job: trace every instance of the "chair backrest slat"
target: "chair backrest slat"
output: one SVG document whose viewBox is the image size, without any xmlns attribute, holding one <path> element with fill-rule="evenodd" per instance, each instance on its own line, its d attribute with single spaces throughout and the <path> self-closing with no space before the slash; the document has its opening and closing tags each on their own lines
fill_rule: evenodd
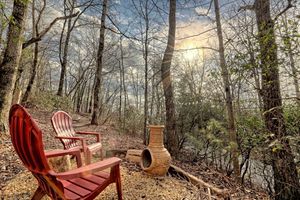
<svg viewBox="0 0 300 200">
<path fill-rule="evenodd" d="M 51 122 L 54 129 L 57 135 L 60 136 L 73 137 L 75 136 L 75 132 L 72 125 L 72 119 L 66 112 L 62 111 L 57 111 L 59 112 L 54 113 L 51 119 Z M 63 139 L 61 140 L 63 144 L 65 149 L 70 149 L 68 148 L 74 147 L 78 145 L 76 141 L 67 139 Z"/>
<path fill-rule="evenodd" d="M 41 188 L 53 199 L 60 199 L 56 193 L 44 177 L 48 177 L 51 182 L 57 186 L 62 192 L 63 190 L 62 183 L 53 176 L 49 174 L 50 169 L 44 152 L 42 138 L 42 133 L 34 121 L 26 110 L 21 106 L 16 104 L 11 107 L 9 118 L 10 131 L 12 143 L 16 151 L 24 165 L 28 168 L 37 179 Z"/>
<path fill-rule="evenodd" d="M 30 115 L 20 106 L 17 105 L 12 107 L 10 114 L 10 130 L 12 137 L 12 142 L 17 152 L 25 166 L 30 169 L 39 173 L 44 172 L 42 173 L 47 173 L 50 169 L 45 157 L 40 130 L 32 119 Z"/>
</svg>

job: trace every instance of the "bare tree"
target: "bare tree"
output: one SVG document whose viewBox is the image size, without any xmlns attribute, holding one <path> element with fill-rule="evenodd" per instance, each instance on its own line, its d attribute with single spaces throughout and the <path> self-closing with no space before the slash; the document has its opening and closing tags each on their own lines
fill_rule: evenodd
<svg viewBox="0 0 300 200">
<path fill-rule="evenodd" d="M 34 44 L 33 59 L 32 69 L 30 77 L 26 90 L 22 99 L 22 103 L 26 103 L 31 92 L 32 88 L 35 78 L 37 72 L 39 52 L 39 45 L 37 40 Z M 43 13 L 46 7 L 46 0 L 43 0 L 43 4 L 39 12 L 39 13 L 37 20 L 35 15 L 36 9 L 36 1 L 34 0 L 32 2 L 32 26 L 33 24 L 32 30 L 33 28 L 32 33 L 33 37 L 38 37 L 39 35 L 39 23 L 41 19 Z"/>
<path fill-rule="evenodd" d="M 31 93 L 32 87 L 35 80 L 35 78 L 37 74 L 38 60 L 39 54 L 39 43 L 42 39 L 52 28 L 56 23 L 57 22 L 61 20 L 64 20 L 78 16 L 78 12 L 67 16 L 63 16 L 55 18 L 49 25 L 40 32 L 39 31 L 39 23 L 41 20 L 42 15 L 46 7 L 46 2 L 47 1 L 43 0 L 43 4 L 41 10 L 33 8 L 33 12 L 32 16 L 33 20 L 32 31 L 32 37 L 26 40 L 22 45 L 22 49 L 25 49 L 31 45 L 34 44 L 33 59 L 33 63 L 31 67 L 31 72 L 28 84 L 24 95 L 22 101 L 24 103 L 27 101 Z M 17 76 L 13 93 L 13 97 L 15 98 L 12 100 L 16 103 L 20 101 L 20 93 L 21 95 L 20 82 L 19 84 L 23 71 L 24 71 L 23 66 L 19 65 L 17 72 Z M 38 10 L 39 12 L 37 19 L 35 19 L 35 10 Z M 33 1 L 32 4 L 35 8 L 35 1 Z"/>
<path fill-rule="evenodd" d="M 93 98 L 94 100 L 92 117 L 91 122 L 91 124 L 93 124 L 97 125 L 98 123 L 99 108 L 100 104 L 99 98 L 99 94 L 101 90 L 102 75 L 103 61 L 103 56 L 105 35 L 105 21 L 107 13 L 107 6 L 108 0 L 103 0 L 102 10 L 101 19 L 100 35 L 99 42 L 98 50 L 97 55 L 96 67 L 95 84 Z"/>
<path fill-rule="evenodd" d="M 166 125 L 167 143 L 167 147 L 172 155 L 176 155 L 178 151 L 178 138 L 176 132 L 176 122 L 175 109 L 173 89 L 170 69 L 175 45 L 176 20 L 176 0 L 170 0 L 169 15 L 169 24 L 168 39 L 167 46 L 165 50 L 161 66 L 161 75 L 164 93 L 165 100 L 166 114 Z"/>
<path fill-rule="evenodd" d="M 145 22 L 145 33 L 144 48 L 144 52 L 145 70 L 145 74 L 144 79 L 145 83 L 144 97 L 144 121 L 143 133 L 144 135 L 143 142 L 146 146 L 147 142 L 147 131 L 148 115 L 148 106 L 149 108 L 148 101 L 148 85 L 149 87 L 148 79 L 148 75 L 149 67 L 148 63 L 149 51 L 149 5 L 148 0 L 146 0 L 145 5 L 145 11 L 143 15 Z"/>
<path fill-rule="evenodd" d="M 236 176 L 240 176 L 240 172 L 238 159 L 237 150 L 237 142 L 235 126 L 234 119 L 233 103 L 232 102 L 233 100 L 231 92 L 230 83 L 230 77 L 226 64 L 225 56 L 224 51 L 223 37 L 220 16 L 219 2 L 218 0 L 214 0 L 215 12 L 216 17 L 217 29 L 219 44 L 219 48 L 220 64 L 223 81 L 225 94 L 226 104 L 228 119 L 228 127 L 229 137 L 232 144 L 231 146 L 232 152 L 232 156 L 234 171 Z"/>
<path fill-rule="evenodd" d="M 79 5 L 77 5 L 75 0 L 69 1 L 64 0 L 64 12 L 65 16 L 72 15 L 70 16 L 74 15 L 75 9 L 83 7 L 83 8 L 80 13 L 75 13 L 76 17 L 74 20 L 71 18 L 66 17 L 64 22 L 63 27 L 60 38 L 59 49 L 59 55 L 61 66 L 61 71 L 59 84 L 57 94 L 59 96 L 63 96 L 63 90 L 68 62 L 69 46 L 71 38 L 71 34 L 74 29 L 77 22 L 82 14 L 92 5 L 93 1 L 94 0 L 90 0 L 83 3 Z"/>
</svg>

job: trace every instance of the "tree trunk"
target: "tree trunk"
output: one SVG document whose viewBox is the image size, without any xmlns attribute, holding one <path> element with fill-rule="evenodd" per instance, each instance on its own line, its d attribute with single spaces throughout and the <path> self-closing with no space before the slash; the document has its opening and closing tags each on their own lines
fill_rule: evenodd
<svg viewBox="0 0 300 200">
<path fill-rule="evenodd" d="M 102 78 L 103 58 L 104 45 L 105 33 L 105 20 L 107 12 L 107 4 L 108 0 L 103 0 L 103 5 L 102 10 L 101 21 L 100 34 L 99 45 L 97 55 L 96 71 L 95 80 L 95 85 L 93 99 L 94 97 L 93 111 L 92 115 L 91 124 L 98 125 L 99 106 L 100 104 L 99 99 L 99 95 L 101 87 Z"/>
<path fill-rule="evenodd" d="M 63 90 L 65 77 L 66 73 L 67 65 L 68 53 L 70 37 L 70 33 L 69 28 L 68 29 L 65 42 L 64 45 L 63 55 L 61 65 L 61 71 L 59 84 L 57 94 L 59 96 L 63 96 Z M 71 19 L 68 19 L 69 23 L 68 24 L 69 26 Z"/>
<path fill-rule="evenodd" d="M 59 84 L 57 94 L 59 96 L 63 96 L 63 90 L 65 79 L 67 67 L 68 58 L 69 44 L 71 36 L 71 31 L 73 30 L 74 24 L 72 26 L 72 18 L 68 18 L 64 23 L 64 26 L 61 34 L 60 43 L 60 48 L 59 50 L 60 56 L 61 70 Z M 66 9 L 70 9 L 70 15 L 72 15 L 74 11 L 74 0 L 72 0 L 71 8 L 64 8 Z M 67 28 L 66 37 L 64 43 L 62 44 L 63 40 L 64 31 L 65 25 L 67 22 Z M 61 46 L 62 45 L 63 45 L 63 52 Z M 62 53 L 62 57 L 61 59 L 61 55 Z M 65 15 L 66 17 L 66 12 Z"/>
<path fill-rule="evenodd" d="M 119 59 L 119 77 L 120 75 L 119 80 L 119 84 L 120 82 L 119 88 L 120 86 L 119 93 L 119 123 L 121 128 L 122 126 L 122 90 L 123 92 L 122 85 L 122 69 L 121 62 Z"/>
<path fill-rule="evenodd" d="M 90 113 L 91 113 L 90 110 L 90 102 L 92 98 L 91 94 L 92 92 L 91 84 L 91 80 L 88 80 L 89 82 L 87 90 L 86 105 L 86 107 L 85 112 Z"/>
<path fill-rule="evenodd" d="M 153 124 L 153 120 L 154 122 L 153 117 L 154 108 L 155 92 L 155 71 L 152 75 L 151 80 L 151 97 L 150 106 L 149 121 L 150 124 Z"/>
<path fill-rule="evenodd" d="M 125 82 L 125 76 L 124 59 L 124 55 L 122 41 L 122 37 L 120 40 L 121 59 L 121 74 L 122 80 L 121 78 L 122 83 L 121 84 L 123 89 L 124 99 L 123 110 L 123 114 L 122 127 L 124 130 L 125 126 L 125 118 L 127 106 L 127 102 L 128 96 L 126 87 Z"/>
<path fill-rule="evenodd" d="M 144 117 L 143 138 L 143 142 L 146 146 L 147 144 L 147 132 L 148 114 L 148 57 L 149 37 L 148 39 L 149 30 L 148 7 L 148 0 L 146 0 L 145 4 L 145 18 L 146 28 L 145 33 L 144 52 L 145 71 L 144 82 L 144 88 L 145 86 L 144 95 Z"/>
<path fill-rule="evenodd" d="M 89 99 L 89 106 L 88 113 L 92 113 L 93 109 L 92 111 L 93 107 L 93 101 L 94 99 L 92 94 L 94 93 L 95 85 L 95 79 L 96 81 L 95 77 L 91 88 L 89 89 L 91 89 L 90 94 L 91 92 L 91 95 Z"/>
<path fill-rule="evenodd" d="M 220 18 L 219 0 L 214 0 L 215 11 L 216 17 L 217 29 L 219 44 L 220 65 L 221 69 L 224 87 L 225 93 L 226 104 L 228 119 L 228 127 L 229 137 L 231 144 L 232 162 L 234 170 L 234 172 L 236 176 L 240 176 L 240 172 L 238 159 L 237 146 L 237 140 L 235 127 L 234 116 L 232 97 L 229 79 L 229 73 L 226 64 L 224 52 L 224 46 L 223 41 L 222 28 Z"/>
<path fill-rule="evenodd" d="M 4 131 L 7 130 L 7 122 L 9 110 L 12 98 L 13 91 L 16 77 L 16 71 L 18 67 L 20 61 L 22 49 L 22 37 L 25 24 L 26 16 L 27 9 L 29 1 L 24 1 L 14 0 L 12 15 L 13 20 L 10 20 L 9 26 L 7 34 L 7 46 L 4 52 L 2 63 L 0 65 L 0 131 Z"/>
<path fill-rule="evenodd" d="M 166 129 L 167 147 L 171 154 L 174 156 L 178 153 L 178 138 L 176 132 L 176 122 L 174 98 L 172 82 L 170 69 L 175 45 L 176 20 L 176 0 L 170 0 L 169 17 L 169 27 L 167 47 L 166 47 L 163 58 L 161 68 L 161 75 L 164 93 L 165 100 L 166 114 Z"/>
<path fill-rule="evenodd" d="M 33 62 L 32 68 L 29 81 L 25 92 L 21 102 L 24 103 L 26 103 L 27 102 L 29 97 L 31 93 L 32 87 L 36 76 L 38 63 L 38 54 L 39 50 L 38 46 L 38 42 L 37 41 L 34 45 L 34 49 Z"/>
<path fill-rule="evenodd" d="M 286 130 L 285 121 L 283 115 L 282 100 L 280 91 L 279 72 L 277 53 L 277 48 L 274 30 L 274 22 L 271 18 L 270 9 L 270 0 L 256 0 L 254 6 L 256 15 L 261 58 L 262 76 L 262 93 L 265 125 L 270 134 L 274 135 L 273 139 L 275 143 L 271 150 L 272 165 L 274 176 L 274 181 L 275 199 L 288 200 L 298 199 L 300 195 L 300 188 L 299 181 L 293 155 L 288 141 L 286 138 L 287 134 Z"/>
<path fill-rule="evenodd" d="M 259 110 L 262 115 L 263 111 L 263 106 L 261 94 L 261 88 L 260 77 L 258 69 L 256 63 L 254 55 L 254 52 L 252 51 L 248 52 L 250 53 L 250 63 L 253 68 L 252 71 L 255 83 L 255 88 L 257 92 L 257 96 L 258 100 Z"/>
</svg>

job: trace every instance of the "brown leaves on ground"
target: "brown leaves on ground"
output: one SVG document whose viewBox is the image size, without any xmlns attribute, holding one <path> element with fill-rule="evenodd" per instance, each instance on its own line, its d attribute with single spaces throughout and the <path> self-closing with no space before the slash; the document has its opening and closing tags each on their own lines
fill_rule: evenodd
<svg viewBox="0 0 300 200">
<path fill-rule="evenodd" d="M 146 174 L 142 171 L 140 167 L 135 164 L 123 160 L 121 169 L 122 181 L 122 187 L 124 198 L 129 200 L 142 199 L 154 200 L 173 199 L 189 200 L 190 199 L 203 199 L 199 193 L 199 189 L 184 180 L 177 178 L 166 176 L 162 178 L 153 177 Z M 15 152 L 8 135 L 0 135 L 0 170 L 1 174 L 0 179 L 0 199 L 30 199 L 37 186 L 37 181 L 23 166 Z M 219 188 L 225 188 L 231 191 L 231 195 L 232 199 L 268 199 L 267 195 L 257 190 L 250 189 L 246 189 L 229 177 L 201 163 L 173 162 L 173 164 L 177 165 L 190 173 Z M 72 114 L 75 130 L 96 131 L 101 132 L 103 145 L 105 151 L 115 150 L 142 149 L 145 147 L 138 136 L 131 135 L 127 135 L 120 133 L 110 126 L 99 126 L 89 125 L 89 120 L 87 115 Z M 62 145 L 59 141 L 54 139 L 54 131 L 51 125 L 50 120 L 52 113 L 35 109 L 29 109 L 29 112 L 37 122 L 43 133 L 44 148 L 47 150 L 54 149 L 61 149 Z M 117 199 L 115 185 L 111 185 L 99 195 L 96 199 Z M 50 199 L 46 197 L 42 199 Z"/>
<path fill-rule="evenodd" d="M 128 163 L 124 162 L 122 165 L 121 170 L 122 190 L 124 199 L 130 200 L 141 199 L 150 200 L 155 199 L 164 200 L 197 199 L 198 196 L 196 188 L 187 182 L 167 176 L 162 178 L 158 178 L 150 176 L 144 173 L 140 170 L 131 170 L 132 166 L 127 168 Z M 16 176 L 3 188 L 2 199 L 30 199 L 34 192 L 37 187 L 37 183 L 36 179 L 32 176 L 30 172 L 24 171 Z M 96 199 L 100 199 L 107 200 L 117 199 L 116 186 L 112 184 L 104 190 Z M 45 197 L 43 199 L 49 199 L 51 198 Z"/>
</svg>

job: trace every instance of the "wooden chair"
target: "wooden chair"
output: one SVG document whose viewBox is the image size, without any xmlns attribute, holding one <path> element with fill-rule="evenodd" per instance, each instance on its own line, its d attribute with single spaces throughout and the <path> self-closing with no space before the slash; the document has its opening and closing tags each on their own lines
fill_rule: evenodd
<svg viewBox="0 0 300 200">
<path fill-rule="evenodd" d="M 92 154 L 98 152 L 96 151 L 100 152 L 100 158 L 103 159 L 102 146 L 100 135 L 99 133 L 93 132 L 74 131 L 72 124 L 72 119 L 69 114 L 63 111 L 56 111 L 58 112 L 54 113 L 51 119 L 51 122 L 56 134 L 57 134 L 56 138 L 60 139 L 64 147 L 64 149 L 69 149 L 73 148 L 80 147 L 84 153 L 86 165 L 91 163 Z M 89 138 L 82 137 L 78 137 L 77 134 L 82 135 L 91 135 L 96 136 L 96 143 L 95 143 L 88 145 L 87 145 L 85 140 Z"/>
<path fill-rule="evenodd" d="M 41 199 L 44 195 L 48 195 L 52 199 L 93 199 L 110 184 L 115 182 L 117 187 L 118 199 L 122 200 L 121 184 L 119 164 L 120 164 L 121 160 L 115 157 L 111 158 L 65 172 L 57 173 L 50 169 L 47 160 L 47 155 L 52 156 L 68 154 L 75 155 L 80 159 L 80 150 L 78 149 L 63 150 L 45 153 L 43 149 L 42 133 L 35 122 L 23 107 L 15 103 L 10 110 L 9 121 L 10 131 L 12 143 L 16 151 L 23 163 L 38 181 L 38 187 L 33 196 L 32 199 L 37 200 Z M 110 172 L 103 172 L 107 169 L 110 169 Z"/>
</svg>

